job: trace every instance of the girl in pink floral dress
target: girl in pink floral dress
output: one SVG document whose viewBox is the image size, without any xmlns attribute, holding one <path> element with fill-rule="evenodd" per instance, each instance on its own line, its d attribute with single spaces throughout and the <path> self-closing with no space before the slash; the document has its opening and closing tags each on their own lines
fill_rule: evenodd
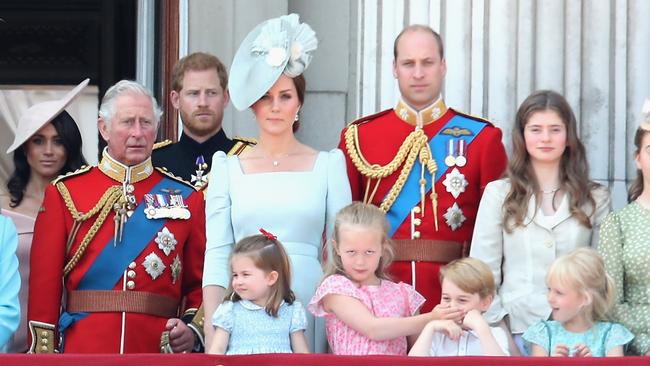
<svg viewBox="0 0 650 366">
<path fill-rule="evenodd" d="M 333 354 L 356 355 L 376 354 L 407 355 L 407 336 L 417 336 L 429 321 L 435 319 L 458 319 L 463 315 L 459 310 L 448 308 L 436 308 L 430 313 L 417 315 L 418 309 L 426 300 L 408 284 L 391 282 L 386 275 L 386 269 L 393 258 L 393 250 L 388 235 L 388 224 L 383 212 L 376 207 L 356 202 L 342 209 L 336 216 L 333 240 L 334 253 L 330 256 L 324 278 L 308 306 L 308 310 L 316 316 L 325 317 L 327 338 Z"/>
</svg>

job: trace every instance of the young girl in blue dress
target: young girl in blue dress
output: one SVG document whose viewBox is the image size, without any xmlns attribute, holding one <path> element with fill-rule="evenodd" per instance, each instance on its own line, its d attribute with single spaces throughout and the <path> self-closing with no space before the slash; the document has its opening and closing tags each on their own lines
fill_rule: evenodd
<svg viewBox="0 0 650 366">
<path fill-rule="evenodd" d="M 211 322 L 216 329 L 207 353 L 217 354 L 300 353 L 308 353 L 308 347 L 304 332 L 306 328 L 306 318 L 303 306 L 295 297 L 290 288 L 290 266 L 288 257 L 282 245 L 276 237 L 260 228 L 261 235 L 248 236 L 237 243 L 230 258 L 231 280 L 224 302 L 215 311 Z"/>
<path fill-rule="evenodd" d="M 588 248 L 580 248 L 559 258 L 552 264 L 547 274 L 548 302 L 552 309 L 552 321 L 543 320 L 530 327 L 523 335 L 524 340 L 530 343 L 532 356 L 571 356 L 578 357 L 593 356 L 597 357 L 610 356 L 624 356 L 624 346 L 635 337 L 622 325 L 605 321 L 606 315 L 613 305 L 614 293 L 614 283 L 605 271 L 604 262 L 597 252 Z"/>
</svg>

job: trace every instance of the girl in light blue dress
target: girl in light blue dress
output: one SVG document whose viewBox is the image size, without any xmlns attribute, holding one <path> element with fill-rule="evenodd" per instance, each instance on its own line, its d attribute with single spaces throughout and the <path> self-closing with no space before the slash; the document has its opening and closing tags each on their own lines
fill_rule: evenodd
<svg viewBox="0 0 650 366">
<path fill-rule="evenodd" d="M 291 280 L 289 259 L 282 245 L 273 234 L 260 228 L 261 235 L 250 236 L 239 241 L 234 248 L 230 260 L 231 274 L 231 282 L 227 292 L 227 300 L 222 303 L 213 314 L 212 321 L 215 331 L 208 353 L 215 354 L 303 353 L 308 353 L 308 347 L 304 332 L 307 326 L 305 312 L 301 303 L 297 301 L 290 287 Z"/>
<path fill-rule="evenodd" d="M 606 274 L 603 260 L 597 252 L 588 248 L 580 248 L 559 258 L 551 265 L 546 278 L 548 289 L 548 301 L 552 311 L 552 321 L 543 320 L 533 325 L 523 335 L 523 339 L 530 343 L 532 356 L 566 356 L 580 357 L 624 356 L 624 346 L 634 338 L 633 334 L 622 325 L 605 321 L 606 315 L 613 305 L 614 293 L 614 285 L 612 279 Z"/>
</svg>

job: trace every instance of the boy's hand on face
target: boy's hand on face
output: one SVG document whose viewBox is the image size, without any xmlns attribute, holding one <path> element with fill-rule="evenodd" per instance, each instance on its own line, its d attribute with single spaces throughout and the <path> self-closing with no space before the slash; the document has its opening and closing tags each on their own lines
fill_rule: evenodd
<svg viewBox="0 0 650 366">
<path fill-rule="evenodd" d="M 434 307 L 430 313 L 433 319 L 440 320 L 451 320 L 460 323 L 463 317 L 463 311 L 455 307 L 451 307 L 448 305 L 439 304 Z"/>
<path fill-rule="evenodd" d="M 475 309 L 471 309 L 464 317 L 462 323 L 463 328 L 476 331 L 480 329 L 489 327 L 486 320 L 482 316 L 481 312 Z"/>
<path fill-rule="evenodd" d="M 434 331 L 441 332 L 445 333 L 449 338 L 455 341 L 459 339 L 462 333 L 462 329 L 457 323 L 452 320 L 432 320 L 429 324 L 433 329 Z"/>
</svg>

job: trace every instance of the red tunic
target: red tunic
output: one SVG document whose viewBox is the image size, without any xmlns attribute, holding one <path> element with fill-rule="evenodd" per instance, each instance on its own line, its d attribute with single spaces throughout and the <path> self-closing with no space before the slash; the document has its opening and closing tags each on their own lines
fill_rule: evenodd
<svg viewBox="0 0 650 366">
<path fill-rule="evenodd" d="M 28 312 L 28 320 L 55 325 L 55 340 L 63 290 L 69 293 L 77 288 L 82 278 L 105 245 L 113 245 L 114 225 L 114 213 L 112 209 L 78 263 L 67 276 L 63 278 L 63 269 L 70 256 L 75 252 L 97 216 L 83 222 L 66 257 L 66 242 L 73 226 L 73 218 L 56 186 L 52 185 L 47 188 L 42 211 L 37 218 L 31 253 L 31 269 Z M 168 219 L 161 228 L 166 227 L 174 236 L 177 242 L 174 249 L 167 256 L 155 241 L 156 233 L 132 263 L 132 267 L 119 269 L 125 271 L 132 269 L 136 274 L 124 279 L 120 278 L 112 289 L 121 292 L 126 279 L 134 282 L 129 290 L 142 291 L 165 296 L 178 300 L 185 299 L 184 308 L 198 308 L 201 303 L 201 284 L 205 243 L 205 217 L 202 193 L 194 191 L 184 200 L 191 214 L 190 219 Z M 65 332 L 65 352 L 110 353 L 119 353 L 122 340 L 122 312 L 94 312 L 70 326 Z M 160 339 L 168 318 L 138 313 L 125 313 L 123 348 L 124 353 L 160 352 Z M 95 206 L 107 189 L 120 183 L 106 175 L 96 167 L 86 172 L 63 180 L 78 211 L 85 213 Z M 133 184 L 135 188 L 134 194 L 139 205 L 143 198 L 165 176 L 160 172 L 154 170 L 148 178 Z M 155 279 L 147 272 L 144 264 L 145 256 L 155 253 L 162 261 L 165 267 L 162 273 Z M 178 254 L 182 267 L 180 274 L 173 284 L 172 265 Z M 124 237 L 118 245 L 129 245 L 129 237 Z"/>
<path fill-rule="evenodd" d="M 507 164 L 507 158 L 503 144 L 501 131 L 488 122 L 480 119 L 475 119 L 487 125 L 474 137 L 466 152 L 466 165 L 458 168 L 468 183 L 465 191 L 455 198 L 448 192 L 443 184 L 446 174 L 453 169 L 439 163 L 438 168 L 446 171 L 434 186 L 438 201 L 438 231 L 435 230 L 432 203 L 427 192 L 425 206 L 425 215 L 421 218 L 422 222 L 417 228 L 420 233 L 420 239 L 440 240 L 470 243 L 480 199 L 485 186 L 491 181 L 500 178 Z M 360 152 L 369 164 L 386 165 L 393 159 L 405 139 L 415 128 L 405 120 L 414 119 L 414 115 L 407 116 L 400 108 L 401 102 L 396 109 L 403 113 L 404 120 L 399 117 L 396 111 L 391 109 L 354 122 L 358 127 L 358 144 Z M 446 263 L 434 262 L 415 262 L 415 289 L 427 299 L 421 311 L 428 311 L 439 303 L 441 294 L 439 278 L 439 268 Z M 348 172 L 353 200 L 363 202 L 367 179 L 360 173 L 352 162 L 345 143 L 345 129 L 342 133 L 340 147 L 346 155 Z M 441 114 L 438 119 L 424 125 L 423 129 L 429 140 L 451 119 L 460 113 L 446 107 L 440 101 L 427 109 L 432 110 L 437 104 Z M 373 204 L 379 206 L 388 192 L 395 183 L 402 168 L 382 179 L 372 200 Z M 400 261 L 392 264 L 390 271 L 395 280 L 413 283 L 411 262 Z M 456 202 L 467 219 L 455 231 L 447 224 L 443 215 Z M 411 220 L 408 216 L 393 235 L 393 239 L 411 239 Z M 372 179 L 369 190 L 374 189 L 377 179 Z M 419 191 L 419 187 L 410 187 Z M 462 115 L 467 118 L 475 118 L 470 116 Z M 424 119 L 424 123 L 430 122 Z"/>
</svg>

